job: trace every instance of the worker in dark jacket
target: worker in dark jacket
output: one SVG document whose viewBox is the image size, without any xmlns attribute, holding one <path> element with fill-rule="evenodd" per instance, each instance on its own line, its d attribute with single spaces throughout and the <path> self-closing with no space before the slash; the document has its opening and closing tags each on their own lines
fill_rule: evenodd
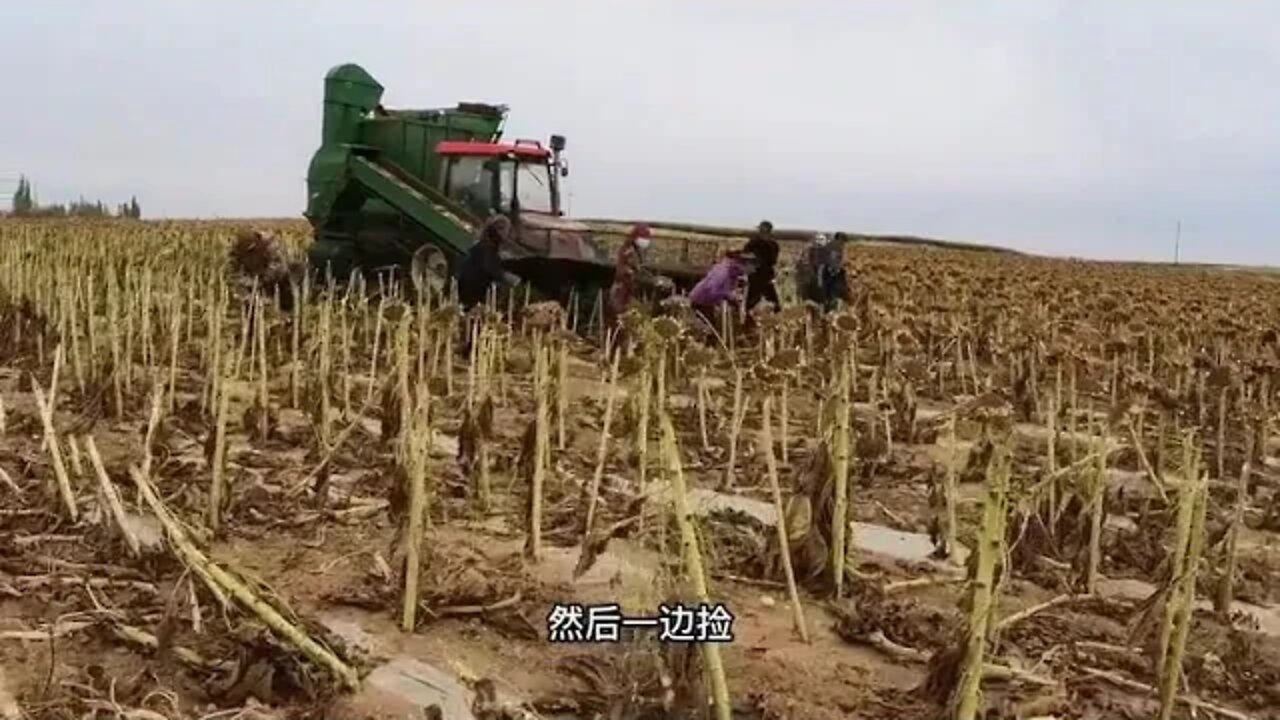
<svg viewBox="0 0 1280 720">
<path fill-rule="evenodd" d="M 501 215 L 494 215 L 483 226 L 477 241 L 468 252 L 459 267 L 457 277 L 457 285 L 459 301 L 465 312 L 485 302 L 490 288 L 496 285 L 514 285 L 519 278 L 504 271 L 501 264 L 500 251 L 502 244 L 509 239 L 512 229 L 509 218 Z M 462 323 L 463 341 L 458 349 L 464 357 L 470 355 L 475 324 L 469 320 Z"/>
<path fill-rule="evenodd" d="M 511 231 L 511 224 L 507 216 L 495 215 L 485 223 L 477 241 L 468 252 L 459 267 L 457 276 L 458 298 L 464 310 L 469 310 L 477 304 L 484 302 L 489 289 L 493 285 L 506 283 L 507 275 L 501 266 L 500 253 L 501 245 L 509 238 Z"/>
<path fill-rule="evenodd" d="M 835 232 L 830 247 L 830 260 L 833 271 L 826 279 L 827 295 L 830 301 L 848 303 L 852 302 L 852 290 L 845 264 L 845 249 L 848 241 L 845 232 Z"/>
<path fill-rule="evenodd" d="M 756 263 L 754 269 L 748 277 L 747 286 L 746 309 L 748 313 L 761 301 L 765 300 L 773 304 L 775 310 L 782 309 L 775 285 L 776 265 L 779 253 L 778 242 L 772 237 L 773 225 L 766 219 L 760 223 L 757 231 L 748 241 L 741 251 L 755 257 Z M 753 324 L 749 315 L 747 320 L 748 328 Z"/>
<path fill-rule="evenodd" d="M 834 243 L 824 233 L 815 235 L 797 260 L 795 272 L 796 288 L 798 300 L 816 303 L 824 312 L 834 309 L 839 302 L 847 299 L 848 289 L 843 263 L 843 233 L 837 233 Z"/>
</svg>

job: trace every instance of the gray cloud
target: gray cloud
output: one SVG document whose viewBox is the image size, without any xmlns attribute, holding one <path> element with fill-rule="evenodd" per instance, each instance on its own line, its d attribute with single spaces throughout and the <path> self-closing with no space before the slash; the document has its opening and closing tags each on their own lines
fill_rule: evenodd
<svg viewBox="0 0 1280 720">
<path fill-rule="evenodd" d="M 511 132 L 537 138 L 559 131 L 569 136 L 574 214 L 651 217 L 746 224 L 767 215 L 780 224 L 934 235 L 998 243 L 1038 252 L 1113 258 L 1167 259 L 1176 221 L 1184 221 L 1184 259 L 1269 263 L 1270 238 L 1280 226 L 1269 192 L 1280 178 L 1280 139 L 1273 129 L 1280 99 L 1270 85 L 1280 69 L 1280 6 L 1264 3 L 1046 1 L 1038 2 L 578 2 L 360 3 L 270 1 L 94 3 L 66 1 L 0 9 L 0 45 L 9 50 L 7 111 L 0 119 L 0 171 L 24 170 L 48 200 L 79 194 L 116 201 L 136 191 L 148 213 L 176 216 L 297 215 L 304 204 L 304 173 L 319 136 L 321 78 L 330 65 L 359 61 L 386 86 L 389 106 L 432 106 L 470 98 L 512 105 Z"/>
</svg>

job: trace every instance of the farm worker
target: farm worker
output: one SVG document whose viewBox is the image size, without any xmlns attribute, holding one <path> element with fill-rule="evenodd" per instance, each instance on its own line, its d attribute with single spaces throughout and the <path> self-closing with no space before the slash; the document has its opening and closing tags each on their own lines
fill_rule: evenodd
<svg viewBox="0 0 1280 720">
<path fill-rule="evenodd" d="M 231 269 L 236 277 L 236 283 L 246 296 L 250 295 L 256 287 L 257 292 L 267 298 L 278 298 L 280 308 L 286 312 L 291 312 L 294 302 L 291 278 L 295 268 L 288 262 L 283 246 L 276 236 L 255 230 L 243 230 L 238 232 L 230 252 Z"/>
<path fill-rule="evenodd" d="M 839 265 L 843 268 L 844 254 L 844 250 L 847 243 L 847 235 L 843 232 L 837 231 L 833 236 L 831 250 L 832 254 L 837 260 Z"/>
<path fill-rule="evenodd" d="M 722 304 L 734 300 L 741 281 L 750 273 L 754 260 L 751 256 L 738 252 L 730 252 L 712 267 L 689 293 L 689 302 L 713 327 L 717 326 L 717 312 Z"/>
<path fill-rule="evenodd" d="M 761 300 L 767 300 L 777 309 L 782 308 L 774 285 L 776 265 L 779 253 L 779 246 L 773 238 L 773 224 L 767 220 L 760 222 L 757 230 L 742 249 L 746 253 L 750 253 L 758 260 L 754 269 L 748 277 L 746 309 L 749 313 Z M 748 327 L 753 324 L 748 316 Z"/>
<path fill-rule="evenodd" d="M 826 311 L 833 309 L 836 303 L 846 296 L 842 255 L 843 232 L 836 236 L 841 239 L 834 243 L 824 234 L 820 233 L 814 236 L 801 254 L 797 261 L 795 275 L 797 295 L 800 300 L 813 302 Z"/>
<path fill-rule="evenodd" d="M 834 273 L 827 278 L 828 288 L 828 297 L 838 302 L 851 302 L 851 291 L 845 266 L 844 252 L 848 237 L 842 232 L 836 232 L 833 237 L 829 252 L 831 263 Z"/>
<path fill-rule="evenodd" d="M 509 218 L 501 215 L 493 215 L 484 225 L 476 242 L 469 250 L 458 269 L 457 282 L 459 301 L 465 312 L 485 301 L 491 286 L 498 285 L 514 285 L 517 278 L 503 270 L 500 257 L 501 244 L 509 239 L 512 228 Z M 460 350 L 464 356 L 471 353 L 473 322 L 467 321 L 463 323 L 464 337 Z"/>
<path fill-rule="evenodd" d="M 477 304 L 484 302 L 490 287 L 496 284 L 500 285 L 508 283 L 508 275 L 503 269 L 500 257 L 500 246 L 509 239 L 511 232 L 511 222 L 506 216 L 494 215 L 482 227 L 478 240 L 470 249 L 458 268 L 457 283 L 459 300 L 464 310 L 469 310 Z"/>
<path fill-rule="evenodd" d="M 645 224 L 634 225 L 618 252 L 613 281 L 606 305 L 606 323 L 611 328 L 615 328 L 620 317 L 629 307 L 639 285 L 643 283 L 651 283 L 653 279 L 651 274 L 643 265 L 643 257 L 651 242 L 652 235 L 649 226 Z"/>
</svg>

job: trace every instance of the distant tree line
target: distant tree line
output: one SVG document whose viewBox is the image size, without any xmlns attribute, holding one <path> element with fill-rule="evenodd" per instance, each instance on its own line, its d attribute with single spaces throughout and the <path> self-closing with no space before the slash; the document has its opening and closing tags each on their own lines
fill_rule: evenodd
<svg viewBox="0 0 1280 720">
<path fill-rule="evenodd" d="M 132 197 L 128 202 L 119 204 L 112 210 L 100 200 L 91 202 L 82 197 L 68 204 L 43 205 L 38 202 L 30 181 L 23 176 L 19 178 L 18 185 L 12 197 L 11 215 L 15 217 L 70 217 L 99 218 L 114 217 L 134 219 L 141 219 L 141 209 L 136 197 Z"/>
</svg>

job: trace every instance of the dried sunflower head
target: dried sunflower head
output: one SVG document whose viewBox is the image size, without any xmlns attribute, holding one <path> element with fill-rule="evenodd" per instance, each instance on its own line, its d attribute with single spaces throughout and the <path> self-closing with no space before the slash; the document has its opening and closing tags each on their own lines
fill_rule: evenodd
<svg viewBox="0 0 1280 720">
<path fill-rule="evenodd" d="M 391 323 L 395 323 L 399 321 L 407 315 L 409 309 L 403 304 L 398 302 L 394 302 L 386 305 L 383 310 L 383 316 L 385 320 Z"/>
<path fill-rule="evenodd" d="M 531 372 L 534 366 L 534 360 L 532 352 L 529 348 L 513 348 L 507 355 L 507 367 L 510 372 L 519 375 Z"/>
<path fill-rule="evenodd" d="M 696 370 L 705 368 L 713 362 L 716 356 L 715 352 L 700 343 L 695 343 L 688 346 L 685 350 L 683 356 L 684 363 L 688 368 Z"/>
<path fill-rule="evenodd" d="M 781 375 L 779 371 L 767 364 L 763 363 L 758 363 L 749 368 L 744 377 L 744 381 L 758 388 L 762 389 L 771 388 L 776 385 L 781 381 Z"/>
<path fill-rule="evenodd" d="M 654 319 L 651 326 L 654 333 L 660 338 L 665 341 L 670 342 L 679 338 L 683 332 L 683 328 L 679 321 L 674 318 L 665 316 Z"/>
<path fill-rule="evenodd" d="M 538 329 L 549 329 L 559 325 L 562 312 L 561 306 L 553 301 L 545 301 L 525 306 L 523 313 L 526 324 L 531 327 Z"/>
<path fill-rule="evenodd" d="M 486 324 L 505 329 L 509 327 L 505 322 L 501 312 L 484 304 L 482 312 L 481 320 Z"/>
<path fill-rule="evenodd" d="M 624 312 L 619 319 L 622 326 L 627 333 L 635 335 L 641 333 L 647 322 L 647 318 L 639 309 L 631 308 Z"/>
<path fill-rule="evenodd" d="M 432 312 L 430 320 L 433 325 L 447 325 L 455 321 L 461 316 L 461 306 L 454 304 L 444 304 Z"/>
<path fill-rule="evenodd" d="M 894 339 L 898 345 L 908 349 L 918 345 L 915 335 L 905 328 L 900 328 L 895 331 Z"/>
<path fill-rule="evenodd" d="M 909 381 L 914 384 L 919 384 L 927 382 L 930 378 L 930 372 L 928 367 L 919 359 L 911 359 L 902 364 L 902 375 Z"/>
<path fill-rule="evenodd" d="M 774 369 L 788 373 L 793 373 L 799 370 L 802 364 L 802 355 L 799 349 L 793 348 L 787 348 L 777 352 L 770 358 L 769 363 Z"/>
<path fill-rule="evenodd" d="M 992 391 L 984 394 L 976 398 L 961 409 L 961 415 L 985 424 L 1002 424 L 1012 418 L 1012 405 L 1001 393 Z"/>
<path fill-rule="evenodd" d="M 847 310 L 842 310 L 831 315 L 830 320 L 832 326 L 837 332 L 849 334 L 853 334 L 857 332 L 859 328 L 859 324 L 857 319 L 852 313 Z"/>
<path fill-rule="evenodd" d="M 619 362 L 619 374 L 622 376 L 631 376 L 640 372 L 646 364 L 642 356 L 634 355 L 623 357 Z"/>
</svg>

